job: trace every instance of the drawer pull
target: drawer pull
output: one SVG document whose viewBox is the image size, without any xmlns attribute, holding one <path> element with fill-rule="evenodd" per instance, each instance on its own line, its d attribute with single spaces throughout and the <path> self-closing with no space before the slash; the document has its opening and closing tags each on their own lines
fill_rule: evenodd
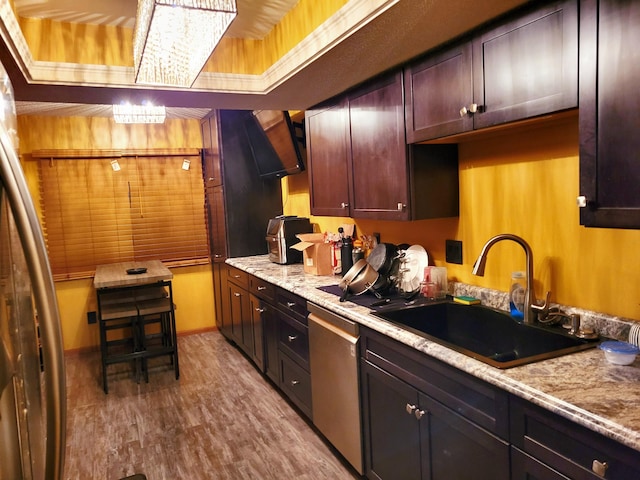
<svg viewBox="0 0 640 480">
<path fill-rule="evenodd" d="M 241 276 L 242 275 L 236 274 L 235 273 L 234 278 L 239 279 Z"/>
<path fill-rule="evenodd" d="M 592 467 L 593 472 L 602 477 L 604 477 L 608 468 L 608 463 L 606 462 L 601 462 L 597 460 L 593 460 Z"/>
<path fill-rule="evenodd" d="M 412 413 L 416 410 L 416 406 L 407 403 L 405 408 L 407 413 L 410 414 L 414 414 Z"/>
<path fill-rule="evenodd" d="M 234 292 L 234 296 L 236 297 L 240 297 L 241 295 L 242 294 L 238 292 Z"/>
<path fill-rule="evenodd" d="M 263 286 L 259 286 L 258 285 L 257 290 L 260 291 L 266 290 L 267 287 Z"/>
<path fill-rule="evenodd" d="M 291 386 L 295 386 L 299 384 L 300 382 L 297 380 L 291 380 L 290 382 Z"/>
<path fill-rule="evenodd" d="M 259 313 L 263 313 L 267 310 L 264 308 L 257 307 L 256 306 L 255 311 Z"/>
<path fill-rule="evenodd" d="M 423 410 L 418 410 L 418 409 L 414 412 L 415 417 L 419 420 L 424 416 L 426 412 Z"/>
<path fill-rule="evenodd" d="M 286 306 L 289 308 L 293 308 L 296 304 L 295 302 L 286 302 Z"/>
<path fill-rule="evenodd" d="M 288 337 L 287 338 L 290 343 L 296 340 L 299 337 L 296 335 L 288 335 Z"/>
</svg>

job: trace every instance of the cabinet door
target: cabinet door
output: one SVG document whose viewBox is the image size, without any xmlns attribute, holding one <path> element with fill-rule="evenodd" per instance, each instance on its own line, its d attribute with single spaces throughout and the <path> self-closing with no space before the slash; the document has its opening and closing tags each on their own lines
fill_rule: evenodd
<svg viewBox="0 0 640 480">
<path fill-rule="evenodd" d="M 433 399 L 421 394 L 418 406 L 418 414 L 429 417 L 428 441 L 423 438 L 423 464 L 429 465 L 431 476 L 422 475 L 433 480 L 467 479 L 482 480 L 508 480 L 510 475 L 509 444 L 476 425 Z"/>
<path fill-rule="evenodd" d="M 264 354 L 265 363 L 264 368 L 265 373 L 274 383 L 279 384 L 280 380 L 279 375 L 278 333 L 278 321 L 277 312 L 268 303 L 267 306 L 268 310 L 263 317 Z"/>
<path fill-rule="evenodd" d="M 253 295 L 250 295 L 250 300 L 251 322 L 253 340 L 252 344 L 253 348 L 251 355 L 259 370 L 264 373 L 265 369 L 264 329 L 265 321 L 265 317 L 270 314 L 272 307 L 262 300 Z"/>
<path fill-rule="evenodd" d="M 640 163 L 637 158 L 640 147 L 640 137 L 637 132 L 640 121 L 640 90 L 637 85 L 640 74 L 640 50 L 636 47 L 640 41 L 640 2 L 628 0 L 589 0 L 581 2 L 580 15 L 580 193 L 586 199 L 586 206 L 580 209 L 580 224 L 591 227 L 640 228 L 640 196 L 637 191 L 640 180 Z"/>
<path fill-rule="evenodd" d="M 224 296 L 223 281 L 223 274 L 227 275 L 224 271 L 224 265 L 219 263 L 212 264 L 213 284 L 213 290 L 215 309 L 215 325 L 223 334 L 225 329 L 225 325 L 223 301 Z"/>
<path fill-rule="evenodd" d="M 224 193 L 222 185 L 206 189 L 206 204 L 207 218 L 209 225 L 209 246 L 211 259 L 213 263 L 223 263 L 227 257 L 226 243 L 226 227 L 224 211 Z"/>
<path fill-rule="evenodd" d="M 404 110 L 402 73 L 398 72 L 393 75 L 382 79 L 349 96 L 349 111 L 351 135 L 351 170 L 353 192 L 351 210 L 353 218 L 366 218 L 382 220 L 408 220 L 410 209 L 409 201 L 408 160 L 404 123 Z"/>
<path fill-rule="evenodd" d="M 476 37 L 473 42 L 474 84 L 474 100 L 480 107 L 482 113 L 474 115 L 474 128 L 480 128 L 569 108 L 577 107 L 577 84 L 578 51 L 577 8 L 576 0 L 568 0 L 550 4 L 519 16 L 515 20 L 504 23 Z"/>
<path fill-rule="evenodd" d="M 472 53 L 471 43 L 467 41 L 441 52 L 430 55 L 425 59 L 406 68 L 404 74 L 406 129 L 407 140 L 409 144 L 463 132 L 473 129 L 473 116 L 460 113 L 463 106 L 467 108 L 473 102 Z"/>
<path fill-rule="evenodd" d="M 307 111 L 305 115 L 309 178 L 309 189 L 311 214 L 326 216 L 350 216 L 350 190 L 349 186 L 351 182 L 350 171 L 348 167 L 350 154 L 348 115 L 346 99 L 329 106 Z"/>
<path fill-rule="evenodd" d="M 201 131 L 203 142 L 203 174 L 205 187 L 214 187 L 222 184 L 221 160 L 219 148 L 217 122 L 215 116 L 203 119 L 201 123 Z"/>
<path fill-rule="evenodd" d="M 228 286 L 230 302 L 230 320 L 232 337 L 235 341 L 246 353 L 250 355 L 253 349 L 253 340 L 250 311 L 249 296 L 246 290 L 228 281 Z"/>
<path fill-rule="evenodd" d="M 394 480 L 415 480 L 421 478 L 421 429 L 426 429 L 428 417 L 419 422 L 414 413 L 418 403 L 417 391 L 395 377 L 368 362 L 361 360 L 362 400 L 364 428 L 365 463 L 365 475 L 371 479 Z"/>
</svg>

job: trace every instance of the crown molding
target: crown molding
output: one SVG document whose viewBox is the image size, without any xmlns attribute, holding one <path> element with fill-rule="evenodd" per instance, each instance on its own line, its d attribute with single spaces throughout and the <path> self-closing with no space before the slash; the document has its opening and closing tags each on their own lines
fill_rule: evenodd
<svg viewBox="0 0 640 480">
<path fill-rule="evenodd" d="M 262 75 L 251 75 L 202 72 L 191 88 L 172 87 L 171 90 L 223 93 L 266 95 L 320 58 L 341 42 L 399 2 L 401 0 L 351 0 L 336 13 L 269 68 Z M 127 88 L 127 89 L 156 90 L 166 89 L 166 86 L 135 85 L 133 67 L 38 61 L 33 58 L 15 15 L 8 2 L 2 2 L 0 9 L 1 26 L 0 35 L 22 73 L 28 84 Z"/>
</svg>

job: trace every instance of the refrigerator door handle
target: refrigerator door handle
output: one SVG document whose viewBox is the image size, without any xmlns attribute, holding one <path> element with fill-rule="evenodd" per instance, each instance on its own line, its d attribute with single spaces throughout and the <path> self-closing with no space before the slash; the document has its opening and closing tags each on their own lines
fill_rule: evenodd
<svg viewBox="0 0 640 480">
<path fill-rule="evenodd" d="M 60 480 L 63 476 L 66 436 L 66 392 L 62 334 L 54 284 L 48 260 L 45 241 L 32 199 L 18 157 L 8 134 L 3 128 L 0 132 L 0 173 L 21 242 L 27 264 L 39 320 L 44 364 L 44 381 L 46 393 L 46 422 L 45 479 Z"/>
</svg>

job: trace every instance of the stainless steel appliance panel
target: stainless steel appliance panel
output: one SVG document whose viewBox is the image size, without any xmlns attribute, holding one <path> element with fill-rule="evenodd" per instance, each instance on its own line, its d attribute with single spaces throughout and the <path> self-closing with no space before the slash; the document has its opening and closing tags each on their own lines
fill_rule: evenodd
<svg viewBox="0 0 640 480">
<path fill-rule="evenodd" d="M 313 304 L 309 303 L 308 308 L 310 312 L 308 319 L 312 400 L 313 423 L 359 473 L 363 474 L 363 454 L 361 432 L 361 421 L 359 395 L 358 346 L 359 337 L 357 324 Z"/>
</svg>

